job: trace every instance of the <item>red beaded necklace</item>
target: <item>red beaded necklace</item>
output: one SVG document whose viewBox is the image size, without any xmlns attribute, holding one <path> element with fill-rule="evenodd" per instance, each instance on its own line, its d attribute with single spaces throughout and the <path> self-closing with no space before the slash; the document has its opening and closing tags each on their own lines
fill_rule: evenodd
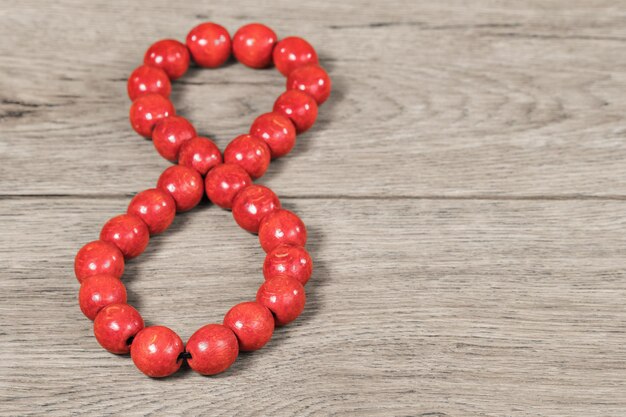
<svg viewBox="0 0 626 417">
<path fill-rule="evenodd" d="M 296 214 L 282 208 L 277 195 L 267 187 L 251 183 L 264 174 L 272 158 L 284 156 L 293 148 L 297 134 L 307 131 L 316 121 L 318 108 L 330 95 L 331 83 L 327 73 L 319 66 L 316 52 L 309 43 L 299 37 L 287 37 L 278 42 L 276 34 L 266 26 L 255 23 L 242 26 L 231 39 L 225 28 L 213 23 L 202 23 L 189 32 L 185 44 L 169 39 L 156 42 L 146 52 L 143 65 L 135 69 L 128 80 L 128 94 L 131 100 L 130 121 L 133 128 L 140 135 L 151 139 L 159 155 L 178 164 L 167 168 L 159 177 L 156 188 L 141 191 L 130 202 L 127 213 L 112 218 L 102 228 L 99 240 L 88 243 L 79 250 L 75 259 L 75 274 L 80 283 L 79 304 L 84 315 L 94 321 L 94 334 L 101 346 L 115 354 L 129 354 L 138 369 L 150 377 L 165 377 L 177 371 L 185 359 L 192 369 L 204 375 L 217 374 L 229 368 L 241 351 L 254 351 L 264 346 L 272 336 L 275 326 L 288 324 L 299 316 L 305 305 L 304 287 L 312 274 L 312 260 L 304 247 L 307 237 L 305 225 Z M 265 281 L 258 290 L 256 300 L 237 304 L 226 313 L 222 324 L 208 324 L 196 331 L 185 344 L 175 332 L 164 326 L 145 327 L 141 315 L 127 303 L 126 289 L 121 280 L 126 261 L 141 254 L 148 245 L 150 235 L 161 233 L 171 225 L 176 213 L 190 210 L 200 202 L 205 192 L 210 201 L 222 208 L 231 209 L 235 221 L 246 231 L 257 233 L 262 248 L 267 253 L 263 267 Z M 218 148 L 210 139 L 198 136 L 192 123 L 177 115 L 169 98 L 172 81 L 184 75 L 192 58 L 201 67 L 214 68 L 226 63 L 232 51 L 238 61 L 251 68 L 265 68 L 273 64 L 287 79 L 286 91 L 276 101 L 272 112 L 261 115 L 253 122 L 249 133 L 238 136 L 226 147 L 223 158 Z"/>
</svg>

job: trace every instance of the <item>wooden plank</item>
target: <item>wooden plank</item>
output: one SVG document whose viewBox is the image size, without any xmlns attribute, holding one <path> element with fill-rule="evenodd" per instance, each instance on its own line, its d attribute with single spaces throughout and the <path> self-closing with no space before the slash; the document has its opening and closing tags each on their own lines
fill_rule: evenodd
<svg viewBox="0 0 626 417">
<path fill-rule="evenodd" d="M 260 352 L 241 356 L 232 370 L 216 378 L 204 378 L 188 370 L 173 378 L 157 381 L 140 376 L 129 359 L 105 353 L 91 335 L 90 322 L 82 317 L 75 301 L 77 286 L 72 273 L 72 257 L 81 244 L 96 237 L 100 223 L 126 206 L 127 198 L 20 198 L 0 199 L 0 256 L 3 265 L 0 282 L 0 389 L 3 415 L 183 415 L 338 415 L 623 416 L 626 412 L 624 299 L 626 295 L 623 204 L 618 201 L 515 201 L 368 199 L 284 199 L 285 206 L 300 214 L 310 229 L 309 247 L 317 269 L 307 289 L 309 300 L 304 314 L 294 325 L 278 330 L 272 342 Z M 218 321 L 232 304 L 252 297 L 261 279 L 262 253 L 255 238 L 239 230 L 226 211 L 206 206 L 177 218 L 171 230 L 153 239 L 145 255 L 127 264 L 125 279 L 132 303 L 138 306 L 148 323 L 171 326 L 185 339 L 201 324 Z"/>
<path fill-rule="evenodd" d="M 302 137 L 293 155 L 272 165 L 265 181 L 285 196 L 431 196 L 492 197 L 582 196 L 624 197 L 626 193 L 626 144 L 624 140 L 626 37 L 623 2 L 608 1 L 528 2 L 473 1 L 472 5 L 450 0 L 427 3 L 410 1 L 357 2 L 273 0 L 260 7 L 257 1 L 212 1 L 210 5 L 177 4 L 175 12 L 165 0 L 145 2 L 98 1 L 85 8 L 80 1 L 61 0 L 53 2 L 21 1 L 2 11 L 0 79 L 0 193 L 12 195 L 58 194 L 62 195 L 129 194 L 152 185 L 167 164 L 154 151 L 150 142 L 139 139 L 128 126 L 125 81 L 149 44 L 160 37 L 183 38 L 190 27 L 204 20 L 220 21 L 231 31 L 253 19 L 273 25 L 281 36 L 297 34 L 307 37 L 317 48 L 335 83 L 333 98 L 322 108 L 318 125 Z M 233 136 L 246 131 L 254 116 L 269 110 L 284 81 L 275 71 L 252 71 L 237 64 L 217 70 L 195 70 L 175 85 L 173 99 L 180 113 L 192 119 L 201 133 L 215 138 L 222 149 Z"/>
</svg>

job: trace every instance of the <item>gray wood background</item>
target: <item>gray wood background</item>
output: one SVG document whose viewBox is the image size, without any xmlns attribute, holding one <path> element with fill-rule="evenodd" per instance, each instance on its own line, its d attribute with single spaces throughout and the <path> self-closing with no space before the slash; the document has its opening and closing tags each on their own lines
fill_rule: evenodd
<svg viewBox="0 0 626 417">
<path fill-rule="evenodd" d="M 162 1 L 0 1 L 0 415 L 33 415 L 439 416 L 626 416 L 626 3 L 622 1 L 330 1 Z M 102 351 L 77 305 L 72 260 L 81 244 L 96 238 L 104 221 L 125 209 L 132 194 L 152 186 L 167 163 L 129 128 L 126 79 L 152 41 L 167 37 L 183 39 L 190 28 L 206 19 L 222 23 L 232 32 L 248 21 L 266 22 L 281 36 L 296 34 L 311 40 L 332 76 L 335 88 L 314 129 L 301 137 L 293 154 L 273 164 L 261 182 L 270 186 L 307 223 L 316 270 L 307 288 L 309 304 L 299 321 L 277 331 L 271 343 L 259 352 L 242 355 L 229 372 L 209 379 L 186 370 L 167 380 L 152 380 L 139 374 L 129 359 Z M 128 263 L 125 278 L 131 303 L 137 305 L 148 323 L 170 326 L 186 340 L 201 324 L 219 321 L 231 305 L 253 297 L 261 280 L 263 254 L 255 238 L 239 230 L 228 213 L 206 204 L 177 218 L 169 233 L 153 238 L 144 256 Z M 268 110 L 285 82 L 275 70 L 253 71 L 236 64 L 217 70 L 192 70 L 173 86 L 176 109 L 223 148 L 232 137 L 246 131 L 254 116 Z"/>
</svg>

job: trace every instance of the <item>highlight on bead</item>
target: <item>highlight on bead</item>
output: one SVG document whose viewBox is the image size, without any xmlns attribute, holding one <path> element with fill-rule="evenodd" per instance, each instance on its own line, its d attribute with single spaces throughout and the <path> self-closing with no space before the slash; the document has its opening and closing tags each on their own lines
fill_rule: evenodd
<svg viewBox="0 0 626 417">
<path fill-rule="evenodd" d="M 133 68 L 126 86 L 131 103 L 129 113 L 131 127 L 138 135 L 151 140 L 157 153 L 174 164 L 162 171 L 154 187 L 140 192 L 130 200 L 126 213 L 108 219 L 100 231 L 99 238 L 80 247 L 74 261 L 74 273 L 80 285 L 78 299 L 81 312 L 92 321 L 95 339 L 106 350 L 115 354 L 129 354 L 137 369 L 151 378 L 162 378 L 175 373 L 185 361 L 196 372 L 207 377 L 226 371 L 236 360 L 240 351 L 255 351 L 269 344 L 276 326 L 284 326 L 297 319 L 304 309 L 306 300 L 304 286 L 312 276 L 313 264 L 305 245 L 307 241 L 307 229 L 298 215 L 282 208 L 279 198 L 270 188 L 252 182 L 265 174 L 272 160 L 286 156 L 295 146 L 297 136 L 311 128 L 317 119 L 318 107 L 328 99 L 332 89 L 329 74 L 321 67 L 316 50 L 303 38 L 291 36 L 280 39 L 272 29 L 260 23 L 246 24 L 230 35 L 227 29 L 213 22 L 205 22 L 191 28 L 184 42 L 172 39 L 161 39 L 150 45 L 138 65 Z M 165 232 L 175 221 L 176 216 L 199 205 L 204 198 L 216 206 L 232 211 L 233 220 L 244 230 L 257 235 L 261 248 L 266 254 L 258 291 L 226 312 L 222 323 L 206 324 L 196 331 L 185 344 L 175 331 L 163 326 L 145 326 L 141 314 L 128 303 L 126 289 L 122 281 L 126 262 L 142 254 L 148 247 L 151 236 Z M 190 65 L 207 68 L 218 68 L 232 58 L 250 68 L 261 69 L 273 66 L 285 77 L 285 91 L 277 98 L 273 107 L 255 118 L 249 130 L 235 137 L 222 152 L 210 138 L 200 136 L 192 122 L 177 114 L 170 97 L 177 80 L 187 72 Z"/>
</svg>

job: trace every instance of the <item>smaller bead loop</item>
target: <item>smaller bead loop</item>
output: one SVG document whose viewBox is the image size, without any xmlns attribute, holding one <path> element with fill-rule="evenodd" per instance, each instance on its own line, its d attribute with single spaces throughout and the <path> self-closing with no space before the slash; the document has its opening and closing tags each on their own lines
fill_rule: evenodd
<svg viewBox="0 0 626 417">
<path fill-rule="evenodd" d="M 262 348 L 270 341 L 276 326 L 283 326 L 295 320 L 303 311 L 306 301 L 304 286 L 312 275 L 312 260 L 306 249 L 307 229 L 296 213 L 281 208 L 280 199 L 270 188 L 252 182 L 265 174 L 272 160 L 286 155 L 294 148 L 297 136 L 311 128 L 317 119 L 318 107 L 327 100 L 331 92 L 331 80 L 319 63 L 316 51 L 305 39 L 289 36 L 280 40 L 272 29 L 260 23 L 250 23 L 239 28 L 232 38 L 225 28 L 213 22 L 204 22 L 191 29 L 184 43 L 171 39 L 162 39 L 149 46 L 140 65 L 133 70 L 127 82 L 127 93 L 132 102 L 129 112 L 130 125 L 137 134 L 151 140 L 158 154 L 175 164 L 161 172 L 155 187 L 140 192 L 132 198 L 125 213 L 112 218 L 102 227 L 98 240 L 87 243 L 76 254 L 74 265 L 75 276 L 80 284 L 78 299 L 81 312 L 93 322 L 94 337 L 103 348 L 114 354 L 130 354 L 132 361 L 141 372 L 152 378 L 166 377 L 176 372 L 185 361 L 196 372 L 209 376 L 226 371 L 235 361 L 241 351 L 254 351 Z M 144 320 L 137 310 L 127 303 L 127 291 L 121 280 L 126 262 L 144 252 L 152 236 L 162 233 L 170 227 L 178 213 L 189 211 L 198 205 L 205 194 L 210 202 L 224 209 L 231 210 L 235 222 L 244 230 L 256 234 L 266 255 L 262 270 L 264 278 L 254 300 L 239 303 L 226 312 L 222 324 L 207 324 L 196 331 L 185 344 L 173 330 L 163 326 L 144 327 Z M 286 79 L 286 89 L 276 100 L 272 111 L 257 116 L 249 130 L 235 137 L 222 152 L 211 139 L 199 135 L 192 123 L 178 114 L 169 99 L 173 82 L 187 73 L 191 60 L 199 67 L 218 68 L 232 56 L 245 66 L 256 69 L 267 68 L 273 64 Z"/>
</svg>

